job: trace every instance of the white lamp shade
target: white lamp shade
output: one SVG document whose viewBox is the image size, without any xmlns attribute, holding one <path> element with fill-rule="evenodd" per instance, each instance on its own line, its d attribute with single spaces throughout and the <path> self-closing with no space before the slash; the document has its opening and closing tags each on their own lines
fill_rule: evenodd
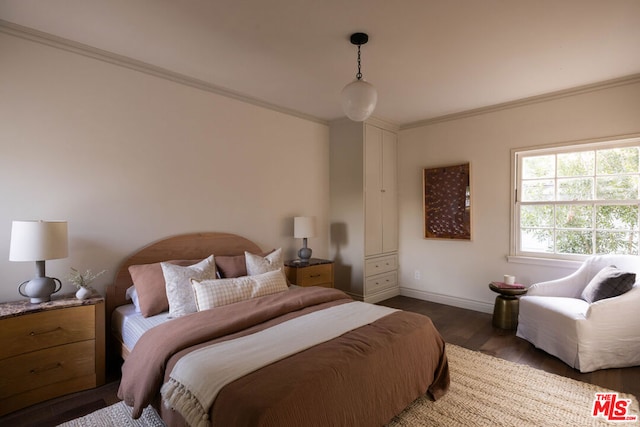
<svg viewBox="0 0 640 427">
<path fill-rule="evenodd" d="M 316 217 L 294 217 L 294 238 L 306 238 L 315 237 L 316 233 Z"/>
<path fill-rule="evenodd" d="M 9 261 L 39 261 L 64 258 L 68 256 L 68 233 L 66 221 L 13 221 L 12 228 Z"/>
<path fill-rule="evenodd" d="M 356 121 L 363 121 L 370 117 L 376 107 L 377 101 L 377 91 L 374 86 L 362 79 L 356 79 L 344 87 L 341 94 L 343 110 L 349 119 Z"/>
</svg>

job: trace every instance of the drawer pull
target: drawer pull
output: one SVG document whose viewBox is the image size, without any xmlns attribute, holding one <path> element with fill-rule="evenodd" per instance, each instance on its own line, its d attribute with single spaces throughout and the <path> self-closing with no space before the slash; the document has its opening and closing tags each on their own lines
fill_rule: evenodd
<svg viewBox="0 0 640 427">
<path fill-rule="evenodd" d="M 53 370 L 55 369 L 62 368 L 62 364 L 59 362 L 56 363 L 42 368 L 35 368 L 30 370 L 31 375 L 32 374 L 38 374 Z"/>
<path fill-rule="evenodd" d="M 56 329 L 41 331 L 31 331 L 29 334 L 29 336 L 34 336 L 57 332 L 58 331 L 63 329 L 59 326 L 55 328 Z"/>
<path fill-rule="evenodd" d="M 323 276 L 321 274 L 317 274 L 316 275 L 312 275 L 308 276 L 311 278 L 315 278 Z"/>
</svg>

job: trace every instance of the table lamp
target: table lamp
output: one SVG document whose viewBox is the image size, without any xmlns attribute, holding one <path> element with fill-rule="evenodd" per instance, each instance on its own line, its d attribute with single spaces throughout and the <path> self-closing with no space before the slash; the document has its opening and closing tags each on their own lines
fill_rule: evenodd
<svg viewBox="0 0 640 427">
<path fill-rule="evenodd" d="M 59 279 L 45 276 L 45 260 L 60 259 L 68 256 L 68 234 L 66 221 L 13 221 L 12 228 L 9 261 L 36 261 L 36 277 L 22 283 L 17 287 L 20 295 L 30 298 L 30 303 L 38 303 L 50 301 L 52 294 L 57 292 L 61 289 L 62 285 Z"/>
<path fill-rule="evenodd" d="M 312 253 L 311 249 L 307 247 L 307 238 L 315 237 L 316 231 L 316 217 L 294 217 L 294 238 L 303 238 L 303 247 L 299 250 L 298 255 L 302 262 L 309 262 Z"/>
</svg>

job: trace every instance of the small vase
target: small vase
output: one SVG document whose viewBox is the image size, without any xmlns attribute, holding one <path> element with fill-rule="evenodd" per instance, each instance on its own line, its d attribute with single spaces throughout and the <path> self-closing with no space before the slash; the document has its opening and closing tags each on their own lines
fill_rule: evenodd
<svg viewBox="0 0 640 427">
<path fill-rule="evenodd" d="M 75 295 L 77 299 L 83 300 L 89 298 L 92 294 L 92 290 L 89 288 L 84 287 L 80 287 L 77 291 Z"/>
</svg>

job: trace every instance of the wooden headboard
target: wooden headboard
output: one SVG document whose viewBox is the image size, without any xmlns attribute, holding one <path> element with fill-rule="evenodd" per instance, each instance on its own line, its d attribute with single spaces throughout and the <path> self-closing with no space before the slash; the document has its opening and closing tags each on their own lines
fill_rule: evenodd
<svg viewBox="0 0 640 427">
<path fill-rule="evenodd" d="M 133 283 L 128 270 L 128 266 L 135 265 L 148 264 L 177 259 L 203 259 L 213 254 L 221 256 L 242 255 L 246 251 L 253 253 L 261 253 L 261 249 L 253 242 L 243 237 L 231 233 L 209 232 L 204 232 L 174 236 L 154 242 L 142 248 L 123 261 L 118 270 L 113 284 L 109 285 L 106 290 L 106 307 L 107 327 L 110 331 L 111 315 L 114 309 L 121 305 L 128 304 L 126 297 L 126 291 Z"/>
</svg>

